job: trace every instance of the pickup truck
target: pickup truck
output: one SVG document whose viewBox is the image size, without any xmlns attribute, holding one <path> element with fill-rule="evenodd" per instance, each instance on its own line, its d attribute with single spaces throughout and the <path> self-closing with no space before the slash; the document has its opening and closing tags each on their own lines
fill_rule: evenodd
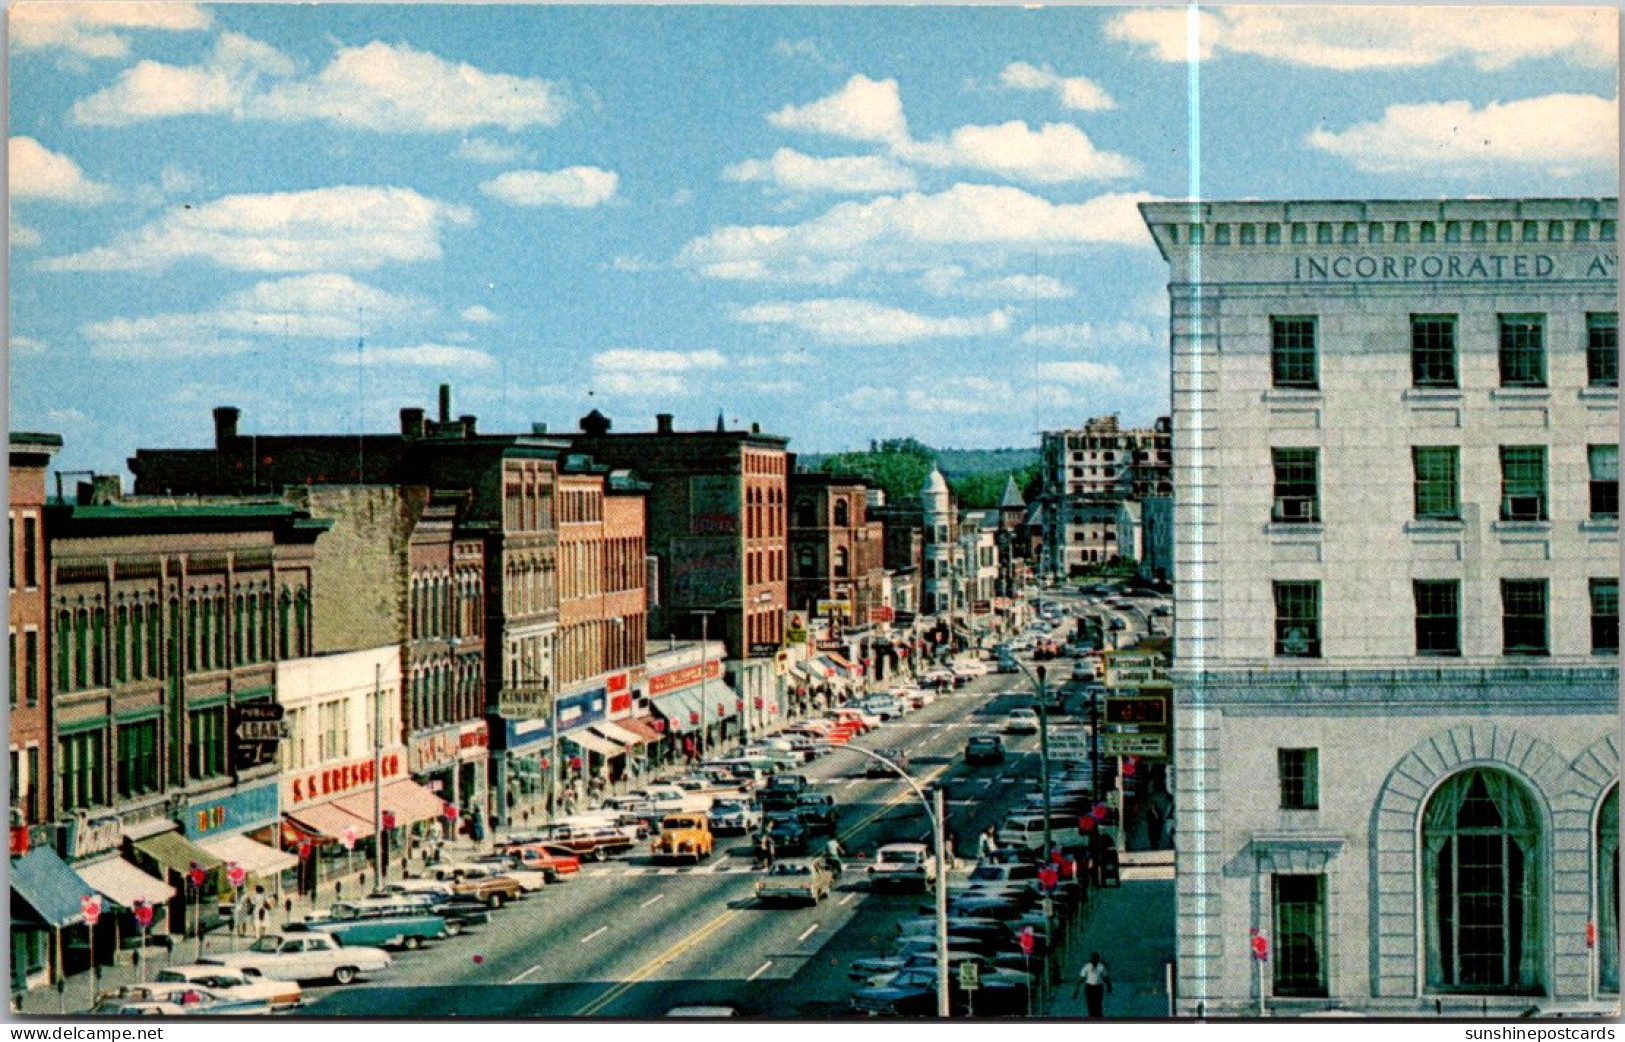
<svg viewBox="0 0 1625 1042">
<path fill-rule="evenodd" d="M 829 869 L 820 862 L 807 859 L 777 861 L 769 871 L 755 886 L 756 899 L 762 903 L 799 901 L 816 905 L 829 895 L 833 887 L 833 876 Z"/>
<path fill-rule="evenodd" d="M 295 981 L 330 979 L 341 985 L 351 984 L 362 975 L 380 972 L 391 966 L 391 957 L 381 949 L 369 947 L 346 948 L 337 938 L 318 931 L 301 933 L 266 933 L 244 951 L 214 954 L 210 958 L 198 960 L 202 964 L 227 966 L 241 970 L 248 974 Z"/>
<path fill-rule="evenodd" d="M 443 939 L 449 935 L 446 921 L 437 915 L 409 912 L 393 901 L 336 902 L 326 913 L 314 913 L 301 922 L 287 924 L 288 933 L 319 931 L 336 938 L 347 947 L 399 947 L 411 950 L 421 948 L 426 941 Z"/>
<path fill-rule="evenodd" d="M 708 818 L 703 814 L 671 814 L 663 820 L 660 832 L 653 842 L 652 851 L 655 861 L 690 861 L 696 863 L 711 855 L 714 847 L 714 840 L 710 830 Z"/>
<path fill-rule="evenodd" d="M 867 870 L 871 889 L 902 888 L 925 890 L 935 878 L 937 863 L 924 844 L 906 843 L 882 846 L 877 852 L 876 861 Z"/>
</svg>

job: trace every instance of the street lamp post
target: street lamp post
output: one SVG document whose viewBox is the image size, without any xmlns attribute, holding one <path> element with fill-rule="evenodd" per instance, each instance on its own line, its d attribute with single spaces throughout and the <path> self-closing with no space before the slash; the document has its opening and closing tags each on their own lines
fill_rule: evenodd
<svg viewBox="0 0 1625 1042">
<path fill-rule="evenodd" d="M 697 746 L 700 757 L 703 761 L 707 754 L 707 745 L 706 736 L 709 723 L 708 708 L 708 619 L 714 612 L 708 609 L 694 611 L 701 619 L 701 669 L 700 684 L 701 718 Z"/>
<path fill-rule="evenodd" d="M 935 881 L 936 955 L 938 1016 L 944 1018 L 951 1017 L 947 927 L 947 864 L 945 834 L 945 807 L 943 790 L 939 787 L 934 790 L 933 799 L 928 799 L 926 793 L 902 766 L 889 758 L 867 749 L 848 744 L 834 748 L 836 752 L 846 751 L 859 753 L 882 764 L 898 775 L 920 800 L 931 824 L 935 857 Z"/>
<path fill-rule="evenodd" d="M 1036 676 L 1018 658 L 1015 663 L 1034 689 L 1037 714 L 1040 722 L 1040 762 L 1044 823 L 1044 854 L 1047 859 L 1052 849 L 1050 767 L 1046 695 L 1047 666 L 1038 666 Z"/>
</svg>

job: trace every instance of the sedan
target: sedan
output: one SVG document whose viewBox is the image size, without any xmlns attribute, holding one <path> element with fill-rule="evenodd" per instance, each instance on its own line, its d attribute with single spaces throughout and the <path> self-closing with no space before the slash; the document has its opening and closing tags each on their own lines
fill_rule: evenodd
<svg viewBox="0 0 1625 1042">
<path fill-rule="evenodd" d="M 754 845 L 758 854 L 764 850 L 762 836 L 771 837 L 776 856 L 807 853 L 810 832 L 798 818 L 785 816 L 768 818 Z"/>
<path fill-rule="evenodd" d="M 1039 720 L 1035 711 L 1028 708 L 1018 708 L 1011 711 L 1004 723 L 1002 729 L 1006 734 L 1035 734 L 1039 729 Z"/>
<path fill-rule="evenodd" d="M 241 971 L 218 966 L 192 964 L 167 967 L 159 971 L 154 978 L 156 984 L 190 984 L 202 987 L 223 998 L 268 1002 L 271 1010 L 296 1007 L 302 1003 L 302 988 L 297 982 L 276 980 L 259 976 L 250 976 Z"/>
</svg>

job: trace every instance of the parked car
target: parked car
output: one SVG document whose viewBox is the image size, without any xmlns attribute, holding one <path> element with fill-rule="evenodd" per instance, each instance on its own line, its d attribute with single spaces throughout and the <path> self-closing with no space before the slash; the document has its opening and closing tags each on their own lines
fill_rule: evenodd
<svg viewBox="0 0 1625 1042">
<path fill-rule="evenodd" d="M 936 693 L 929 688 L 916 686 L 898 689 L 896 695 L 908 708 L 917 710 L 933 704 L 936 698 Z"/>
<path fill-rule="evenodd" d="M 635 835 L 630 835 L 622 828 L 605 825 L 582 825 L 559 823 L 545 828 L 535 834 L 535 839 L 549 846 L 565 850 L 585 860 L 600 861 L 610 856 L 631 850 L 636 844 Z"/>
<path fill-rule="evenodd" d="M 830 869 L 821 861 L 801 858 L 776 862 L 765 876 L 755 884 L 755 893 L 758 901 L 763 903 L 804 902 L 815 905 L 827 897 L 833 888 L 834 880 Z"/>
<path fill-rule="evenodd" d="M 145 984 L 125 985 L 100 997 L 91 1012 L 98 1015 L 219 1016 L 258 1016 L 272 1012 L 268 999 L 229 996 L 193 982 L 179 981 Z"/>
<path fill-rule="evenodd" d="M 1004 762 L 1004 740 L 995 734 L 979 734 L 971 737 L 970 741 L 965 743 L 965 764 L 973 766 Z"/>
<path fill-rule="evenodd" d="M 153 976 L 156 984 L 187 983 L 204 987 L 217 994 L 230 999 L 265 1000 L 272 1012 L 299 1006 L 303 1002 L 302 989 L 298 982 L 281 980 L 245 974 L 239 969 L 199 964 L 164 967 Z"/>
<path fill-rule="evenodd" d="M 389 882 L 382 890 L 375 891 L 368 899 L 391 899 L 413 910 L 430 912 L 446 920 L 448 936 L 456 936 L 469 926 L 482 925 L 490 922 L 490 910 L 483 902 L 474 897 L 453 892 L 449 885 L 436 880 L 414 879 Z"/>
<path fill-rule="evenodd" d="M 1045 828 L 1044 815 L 1040 813 L 1017 813 L 1006 817 L 996 830 L 995 838 L 998 846 L 1027 850 L 1038 850 L 1043 848 Z M 1051 841 L 1064 847 L 1080 846 L 1084 841 L 1075 816 L 1067 817 L 1053 814 L 1049 822 Z"/>
<path fill-rule="evenodd" d="M 838 724 L 842 722 L 860 724 L 863 730 L 867 731 L 879 726 L 882 721 L 879 715 L 864 709 L 860 706 L 854 706 L 850 705 L 834 710 L 831 715 Z"/>
<path fill-rule="evenodd" d="M 809 833 L 805 824 L 796 815 L 775 815 L 765 819 L 754 845 L 756 853 L 760 853 L 763 849 L 762 839 L 763 835 L 772 837 L 776 857 L 807 853 L 809 839 Z"/>
<path fill-rule="evenodd" d="M 397 902 L 365 900 L 337 902 L 324 912 L 313 913 L 300 922 L 287 924 L 285 928 L 290 934 L 309 931 L 320 931 L 334 937 L 348 947 L 397 947 L 416 950 L 429 941 L 443 939 L 450 935 L 445 920 L 434 914 L 409 909 Z"/>
<path fill-rule="evenodd" d="M 296 934 L 268 933 L 260 937 L 244 951 L 214 954 L 209 958 L 197 960 L 200 964 L 229 966 L 250 974 L 296 981 L 330 979 L 341 985 L 351 984 L 360 977 L 388 970 L 392 962 L 387 952 L 375 947 L 347 947 L 335 937 L 314 931 Z"/>
<path fill-rule="evenodd" d="M 500 909 L 504 904 L 518 900 L 523 896 L 524 889 L 516 880 L 487 866 L 478 866 L 466 864 L 443 866 L 434 870 L 433 876 L 450 884 L 453 892 L 473 896 L 484 902 L 492 910 Z"/>
<path fill-rule="evenodd" d="M 901 701 L 892 695 L 871 695 L 863 700 L 860 704 L 861 709 L 865 712 L 878 716 L 882 722 L 904 715 L 905 709 Z"/>
<path fill-rule="evenodd" d="M 1039 720 L 1035 710 L 1023 707 L 1012 710 L 1008 715 L 1002 727 L 1003 732 L 1007 734 L 1035 734 L 1039 729 Z"/>
<path fill-rule="evenodd" d="M 503 847 L 503 855 L 515 860 L 526 869 L 543 873 L 549 883 L 559 882 L 562 877 L 579 873 L 581 869 L 580 858 L 563 850 L 543 844 L 522 844 Z"/>
<path fill-rule="evenodd" d="M 474 865 L 514 879 L 527 893 L 541 889 L 558 878 L 557 873 L 527 864 L 518 858 L 499 853 L 479 856 L 472 861 Z"/>
</svg>

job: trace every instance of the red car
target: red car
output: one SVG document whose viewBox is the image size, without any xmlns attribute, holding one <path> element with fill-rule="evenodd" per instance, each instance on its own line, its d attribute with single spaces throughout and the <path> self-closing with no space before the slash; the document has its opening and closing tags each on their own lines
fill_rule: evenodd
<svg viewBox="0 0 1625 1042">
<path fill-rule="evenodd" d="M 563 876 L 579 873 L 581 869 L 580 857 L 561 849 L 543 844 L 525 844 L 505 848 L 504 853 L 518 860 L 523 868 L 545 873 L 552 882 Z"/>
</svg>

